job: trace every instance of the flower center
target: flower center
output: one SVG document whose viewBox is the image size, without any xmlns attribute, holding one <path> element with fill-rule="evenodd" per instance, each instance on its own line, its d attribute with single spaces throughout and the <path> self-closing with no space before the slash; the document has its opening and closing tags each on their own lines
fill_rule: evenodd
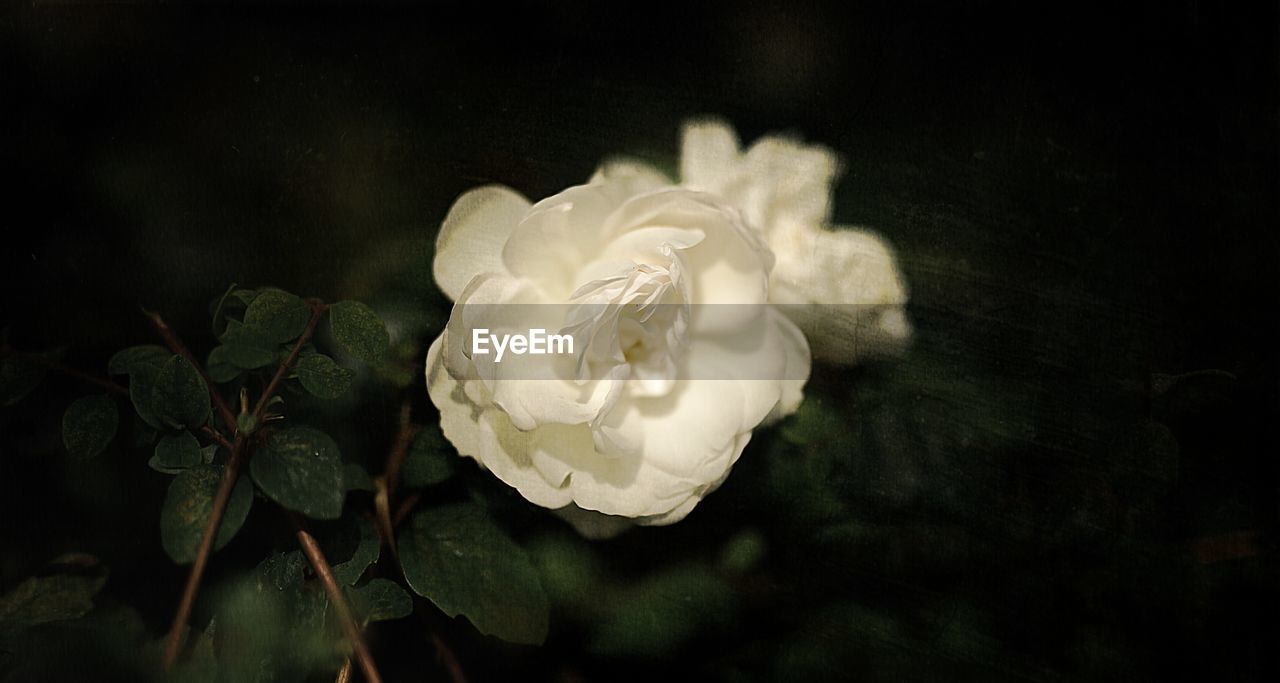
<svg viewBox="0 0 1280 683">
<path fill-rule="evenodd" d="M 673 257 L 667 265 L 636 264 L 625 272 L 592 281 L 578 288 L 570 297 L 572 301 L 561 334 L 574 334 L 578 351 L 577 372 L 580 380 L 610 376 L 618 366 L 627 366 L 630 390 L 637 395 L 661 395 L 666 393 L 676 378 L 678 364 L 686 344 L 689 310 L 681 285 L 679 260 Z"/>
</svg>

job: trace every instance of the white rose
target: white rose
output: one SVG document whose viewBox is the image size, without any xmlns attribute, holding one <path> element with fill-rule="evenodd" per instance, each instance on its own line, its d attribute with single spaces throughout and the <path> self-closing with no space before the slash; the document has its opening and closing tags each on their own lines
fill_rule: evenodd
<svg viewBox="0 0 1280 683">
<path fill-rule="evenodd" d="M 872 232 L 830 225 L 831 193 L 840 171 L 839 157 L 829 149 L 778 136 L 765 136 L 743 152 L 732 127 L 715 120 L 689 123 L 684 127 L 680 164 L 681 186 L 711 193 L 738 209 L 751 227 L 756 228 L 777 258 L 770 280 L 770 301 L 779 306 L 806 333 L 815 359 L 845 364 L 872 354 L 899 350 L 910 338 L 911 328 L 903 310 L 908 294 L 889 246 Z M 658 173 L 626 161 L 606 164 L 600 173 Z"/>
<path fill-rule="evenodd" d="M 658 174 L 642 167 L 615 164 L 590 181 L 532 205 L 511 189 L 489 185 L 464 194 L 451 209 L 438 236 L 434 275 L 455 304 L 447 330 L 430 347 L 426 371 L 429 395 L 440 411 L 443 432 L 462 455 L 472 457 L 536 505 L 558 509 L 587 535 L 608 533 L 609 522 L 622 518 L 642 524 L 669 524 L 681 519 L 726 477 L 756 428 L 765 420 L 795 411 L 809 370 L 809 349 L 801 331 L 768 303 L 773 253 L 741 213 L 713 195 L 672 186 Z M 572 355 L 497 361 L 475 348 L 475 330 L 516 330 L 549 311 L 560 317 L 579 342 Z"/>
</svg>

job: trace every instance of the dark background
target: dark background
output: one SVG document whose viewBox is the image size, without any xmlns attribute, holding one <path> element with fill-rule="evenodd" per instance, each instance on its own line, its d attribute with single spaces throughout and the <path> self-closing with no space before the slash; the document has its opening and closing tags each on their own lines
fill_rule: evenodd
<svg viewBox="0 0 1280 683">
<path fill-rule="evenodd" d="M 138 305 L 159 309 L 207 349 L 207 302 L 232 282 L 275 285 L 306 295 L 443 305 L 425 275 L 435 230 L 454 197 L 477 183 L 503 182 L 536 199 L 585 180 L 602 157 L 625 152 L 672 167 L 682 119 L 722 115 L 747 139 L 782 130 L 835 148 L 847 162 L 836 196 L 837 221 L 876 228 L 899 250 L 918 342 L 903 360 L 817 374 L 810 393 L 847 416 L 845 508 L 864 525 L 778 555 L 767 572 L 775 592 L 748 607 L 746 633 L 621 667 L 611 657 L 581 656 L 571 635 L 541 652 L 488 657 L 484 643 L 461 647 L 475 677 L 514 671 L 549 677 L 573 668 L 591 679 L 666 669 L 697 672 L 744 651 L 742 671 L 782 671 L 810 641 L 825 646 L 820 672 L 862 676 L 1263 680 L 1276 672 L 1278 572 L 1276 271 L 1280 266 L 1277 8 L 1273 3 L 1185 3 L 685 3 L 674 8 L 631 4 L 356 6 L 13 3 L 0 10 L 0 157 L 5 165 L 3 322 L 14 345 L 34 350 L 69 343 L 68 362 L 98 368 L 112 349 L 151 340 Z M 150 527 L 163 484 L 130 485 L 141 461 L 94 473 L 100 486 L 81 481 L 53 456 L 59 414 L 75 387 L 56 383 L 28 412 L 4 416 L 0 465 L 1 584 L 7 587 L 66 549 L 89 550 L 134 572 L 108 585 L 161 632 L 183 575 L 161 555 Z M 642 530 L 617 555 L 716 541 L 747 519 L 778 545 L 823 527 L 800 513 L 779 520 L 733 481 L 772 481 L 764 445 L 751 449 L 726 488 L 671 531 Z"/>
</svg>

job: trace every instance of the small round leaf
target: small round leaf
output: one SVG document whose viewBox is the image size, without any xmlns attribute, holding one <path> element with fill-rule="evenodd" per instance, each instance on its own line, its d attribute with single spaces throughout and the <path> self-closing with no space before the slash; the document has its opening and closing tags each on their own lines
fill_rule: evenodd
<svg viewBox="0 0 1280 683">
<path fill-rule="evenodd" d="M 402 474 L 404 484 L 414 489 L 443 482 L 452 476 L 455 472 L 457 457 L 454 450 L 448 446 L 437 425 L 427 424 L 417 435 L 411 445 L 403 465 Z"/>
<path fill-rule="evenodd" d="M 280 289 L 264 289 L 249 303 L 243 319 L 244 326 L 258 329 L 269 342 L 282 343 L 295 339 L 303 332 L 311 315 L 311 309 L 302 299 Z"/>
<path fill-rule="evenodd" d="M 173 354 L 163 347 L 156 345 L 141 345 L 127 348 L 115 353 L 108 362 L 108 372 L 112 375 L 118 375 L 129 374 L 131 366 L 136 362 L 140 362 L 152 365 L 161 365 Z"/>
<path fill-rule="evenodd" d="M 161 514 L 161 542 L 166 552 L 176 563 L 185 564 L 194 561 L 222 476 L 222 468 L 214 465 L 198 465 L 177 475 L 170 484 Z M 218 550 L 230 541 L 247 518 L 253 499 L 252 487 L 245 477 L 240 477 L 232 491 L 215 539 L 214 548 Z"/>
<path fill-rule="evenodd" d="M 63 417 L 62 428 L 63 441 L 69 453 L 74 457 L 87 459 L 100 454 L 109 444 L 116 434 L 119 419 L 118 410 L 114 401 L 106 395 L 93 395 L 77 399 L 67 409 Z"/>
<path fill-rule="evenodd" d="M 211 412 L 211 401 L 207 386 L 195 367 L 183 357 L 175 355 L 168 360 L 160 370 L 153 385 L 151 408 L 162 422 L 171 428 L 198 427 L 207 421 Z"/>
<path fill-rule="evenodd" d="M 363 303 L 352 301 L 342 301 L 332 305 L 329 310 L 329 319 L 334 338 L 345 351 L 367 363 L 374 364 L 382 362 L 385 357 L 390 341 L 390 337 L 382 320 L 373 310 Z"/>
<path fill-rule="evenodd" d="M 341 516 L 345 492 L 344 467 L 337 444 L 326 434 L 311 427 L 293 427 L 272 434 L 254 456 L 250 464 L 250 473 L 261 491 L 282 506 L 316 519 L 335 519 Z"/>
<path fill-rule="evenodd" d="M 225 360 L 242 369 L 256 369 L 270 365 L 276 361 L 277 351 L 276 347 L 261 330 L 243 324 L 233 319 L 227 321 L 226 330 L 220 338 L 224 345 Z"/>
<path fill-rule="evenodd" d="M 160 439 L 154 450 L 155 464 L 165 470 L 179 470 L 193 467 L 202 463 L 203 457 L 199 443 L 195 436 L 186 430 L 175 434 L 166 435 Z"/>
<path fill-rule="evenodd" d="M 327 356 L 316 353 L 299 358 L 296 365 L 297 377 L 304 388 L 313 395 L 323 399 L 334 399 L 346 393 L 356 372 L 340 366 L 332 359 Z"/>
<path fill-rule="evenodd" d="M 214 382 L 223 383 L 232 381 L 241 373 L 242 369 L 230 360 L 226 346 L 218 346 L 211 351 L 206 361 L 206 370 L 209 376 Z"/>
</svg>

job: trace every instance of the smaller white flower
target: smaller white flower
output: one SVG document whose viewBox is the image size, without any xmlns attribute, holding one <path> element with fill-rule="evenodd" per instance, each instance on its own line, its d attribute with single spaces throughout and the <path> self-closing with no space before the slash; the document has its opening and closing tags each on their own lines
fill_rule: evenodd
<svg viewBox="0 0 1280 683">
<path fill-rule="evenodd" d="M 873 232 L 831 224 L 831 193 L 841 171 L 839 158 L 831 149 L 780 136 L 764 136 L 744 151 L 732 127 L 715 119 L 687 123 L 683 130 L 680 166 L 680 186 L 713 194 L 740 211 L 749 225 L 758 230 L 776 258 L 769 282 L 769 298 L 806 333 L 815 360 L 846 364 L 871 355 L 898 350 L 908 341 L 912 332 L 904 311 L 908 293 L 889 246 Z M 659 172 L 632 161 L 616 161 L 605 164 L 596 176 L 626 174 L 662 177 Z"/>
</svg>

